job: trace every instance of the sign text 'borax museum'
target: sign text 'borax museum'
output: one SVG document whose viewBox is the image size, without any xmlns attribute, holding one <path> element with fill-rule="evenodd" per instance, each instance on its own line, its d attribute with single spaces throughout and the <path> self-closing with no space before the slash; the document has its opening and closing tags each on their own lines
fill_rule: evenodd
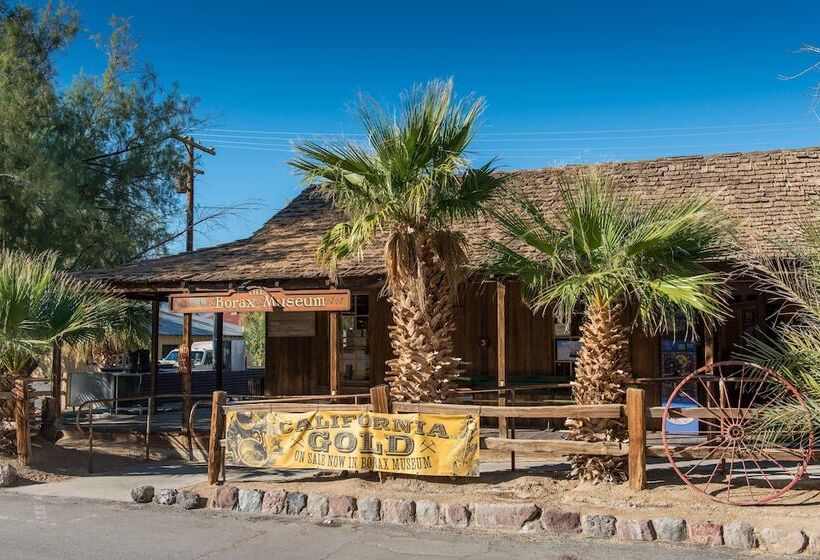
<svg viewBox="0 0 820 560">
<path fill-rule="evenodd" d="M 349 290 L 328 289 L 324 290 L 285 290 L 277 288 L 262 288 L 257 287 L 244 291 L 210 292 L 180 294 L 169 296 L 170 311 L 176 313 L 251 312 L 263 312 L 279 310 L 287 312 L 335 311 L 346 311 L 350 309 L 351 299 Z"/>
</svg>

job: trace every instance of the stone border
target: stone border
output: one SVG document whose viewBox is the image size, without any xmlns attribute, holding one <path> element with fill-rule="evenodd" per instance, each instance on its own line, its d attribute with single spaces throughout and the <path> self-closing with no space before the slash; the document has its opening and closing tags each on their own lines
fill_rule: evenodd
<svg viewBox="0 0 820 560">
<path fill-rule="evenodd" d="M 786 529 L 771 527 L 755 527 L 748 523 L 735 522 L 724 525 L 707 520 L 689 520 L 679 517 L 636 518 L 599 514 L 586 514 L 577 511 L 540 507 L 534 503 L 484 503 L 440 504 L 434 501 L 371 497 L 362 498 L 346 495 L 309 494 L 281 489 L 264 491 L 226 485 L 216 487 L 215 497 L 206 504 L 213 509 L 263 515 L 276 515 L 305 518 L 351 520 L 369 523 L 379 522 L 430 527 L 488 530 L 599 539 L 617 539 L 621 541 L 650 541 L 720 547 L 742 550 L 756 549 L 775 554 L 820 554 L 820 531 L 807 533 L 799 529 Z M 162 488 L 156 491 L 149 485 L 132 489 L 132 500 L 141 503 L 153 502 L 164 505 L 179 503 L 184 509 L 193 509 L 205 505 L 197 493 Z"/>
</svg>

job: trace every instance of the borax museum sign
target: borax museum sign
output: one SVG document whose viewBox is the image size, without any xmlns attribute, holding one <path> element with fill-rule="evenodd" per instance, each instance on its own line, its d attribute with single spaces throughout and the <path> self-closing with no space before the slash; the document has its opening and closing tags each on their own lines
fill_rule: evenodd
<svg viewBox="0 0 820 560">
<path fill-rule="evenodd" d="M 172 295 L 169 299 L 170 311 L 176 313 L 247 312 L 262 312 L 280 310 L 288 312 L 335 311 L 346 311 L 350 309 L 351 301 L 349 290 L 285 290 L 277 288 L 252 288 L 246 291 L 208 292 Z"/>
</svg>

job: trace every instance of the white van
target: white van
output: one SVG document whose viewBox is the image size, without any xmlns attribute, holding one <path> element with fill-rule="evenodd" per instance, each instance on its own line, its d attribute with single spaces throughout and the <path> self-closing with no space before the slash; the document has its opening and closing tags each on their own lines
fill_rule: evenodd
<svg viewBox="0 0 820 560">
<path fill-rule="evenodd" d="M 245 341 L 240 339 L 223 340 L 223 362 L 227 371 L 240 371 L 245 369 Z M 191 364 L 192 370 L 210 370 L 214 369 L 213 341 L 192 342 L 191 349 Z M 179 348 L 173 348 L 159 363 L 160 367 L 166 369 L 177 368 L 179 359 Z"/>
</svg>

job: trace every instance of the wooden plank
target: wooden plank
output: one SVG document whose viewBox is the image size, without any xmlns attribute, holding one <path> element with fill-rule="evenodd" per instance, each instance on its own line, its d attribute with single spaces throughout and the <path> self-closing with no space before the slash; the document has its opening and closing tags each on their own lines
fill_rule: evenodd
<svg viewBox="0 0 820 560">
<path fill-rule="evenodd" d="M 747 418 L 757 415 L 756 409 L 726 409 L 719 412 L 712 408 L 700 407 L 694 407 L 692 408 L 674 408 L 676 415 L 689 418 L 698 419 L 725 418 L 723 419 L 738 418 Z M 648 409 L 648 415 L 653 418 L 663 418 L 664 407 L 652 407 Z"/>
<path fill-rule="evenodd" d="M 239 410 L 243 411 L 260 410 L 264 410 L 299 413 L 302 412 L 310 412 L 318 410 L 339 411 L 341 412 L 346 411 L 362 413 L 370 411 L 370 405 L 340 404 L 336 404 L 329 401 L 325 403 L 266 403 L 262 402 L 258 403 L 239 403 L 225 406 L 226 410 Z"/>
<path fill-rule="evenodd" d="M 285 312 L 344 311 L 350 310 L 351 300 L 350 291 L 345 289 L 301 290 L 286 290 L 275 288 L 252 287 L 246 291 L 206 292 L 176 294 L 169 296 L 169 307 L 171 312 L 177 313 L 244 312 L 257 312 L 281 309 Z"/>
<path fill-rule="evenodd" d="M 329 362 L 329 379 L 330 393 L 334 395 L 338 394 L 339 390 L 339 314 L 332 311 L 329 315 L 329 336 L 328 340 Z"/>
<path fill-rule="evenodd" d="M 621 418 L 624 414 L 624 406 L 616 404 L 600 405 L 535 406 L 518 406 L 514 407 L 482 406 L 426 403 L 408 403 L 396 402 L 392 404 L 392 412 L 419 412 L 460 415 L 479 415 L 484 417 L 531 418 Z"/>
<path fill-rule="evenodd" d="M 754 458 L 759 461 L 772 460 L 782 461 L 786 460 L 791 461 L 802 460 L 802 455 L 796 452 L 792 453 L 779 449 L 769 449 L 755 450 L 754 455 L 744 450 L 737 449 L 735 452 L 735 460 L 748 459 Z M 714 446 L 705 446 L 687 450 L 688 447 L 692 447 L 698 444 L 694 443 L 689 446 L 670 446 L 676 460 L 701 459 L 708 456 L 712 457 L 714 456 L 709 454 L 714 452 Z M 664 447 L 661 445 L 655 445 L 646 447 L 646 456 L 667 458 Z M 813 453 L 813 459 L 820 459 L 820 451 Z"/>
<path fill-rule="evenodd" d="M 227 393 L 223 391 L 214 391 L 212 398 L 212 409 L 210 427 L 208 460 L 208 483 L 212 485 L 217 483 L 222 462 L 222 451 L 220 443 L 224 430 L 224 414 L 223 407 L 227 400 Z"/>
<path fill-rule="evenodd" d="M 496 327 L 497 339 L 496 343 L 497 357 L 497 386 L 501 388 L 505 387 L 507 378 L 506 369 L 506 287 L 503 281 L 496 281 L 496 302 L 497 306 L 496 319 Z M 507 437 L 508 434 L 506 418 L 501 417 L 498 424 L 500 436 Z M 502 407 L 507 405 L 506 392 L 499 392 L 498 399 L 498 405 Z"/>
<path fill-rule="evenodd" d="M 628 447 L 624 444 L 613 442 L 590 442 L 559 440 L 516 440 L 504 438 L 487 437 L 481 439 L 481 448 L 491 450 L 505 451 L 525 453 L 543 453 L 561 456 L 571 454 L 592 455 L 628 456 Z"/>
<path fill-rule="evenodd" d="M 626 394 L 626 409 L 629 441 L 628 450 L 628 475 L 629 487 L 634 491 L 644 490 L 646 486 L 646 417 L 644 408 L 645 404 L 645 394 L 642 389 L 628 388 Z"/>
</svg>

